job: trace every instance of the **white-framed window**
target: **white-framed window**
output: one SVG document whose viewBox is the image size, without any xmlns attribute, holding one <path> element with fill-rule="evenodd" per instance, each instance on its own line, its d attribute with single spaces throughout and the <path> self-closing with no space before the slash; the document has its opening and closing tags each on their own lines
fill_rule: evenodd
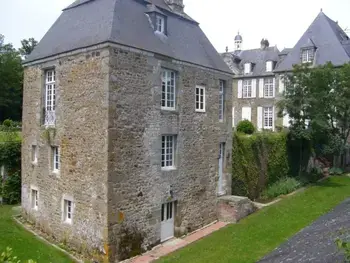
<svg viewBox="0 0 350 263">
<path fill-rule="evenodd" d="M 55 114 L 56 102 L 56 74 L 55 70 L 51 69 L 53 70 L 47 70 L 45 73 L 45 125 L 54 125 L 55 123 L 56 118 Z"/>
<path fill-rule="evenodd" d="M 251 63 L 245 63 L 244 66 L 244 74 L 248 74 L 251 73 Z"/>
<path fill-rule="evenodd" d="M 54 172 L 58 172 L 60 169 L 60 150 L 58 146 L 54 146 L 52 147 L 53 165 L 53 170 Z"/>
<path fill-rule="evenodd" d="M 73 211 L 73 202 L 70 200 L 65 199 L 64 202 L 64 221 L 67 223 L 72 223 Z"/>
<path fill-rule="evenodd" d="M 272 72 L 273 68 L 273 62 L 271 61 L 266 61 L 266 72 Z"/>
<path fill-rule="evenodd" d="M 243 83 L 243 90 L 242 95 L 243 93 L 243 98 L 251 98 L 252 96 L 252 80 L 244 80 Z"/>
<path fill-rule="evenodd" d="M 164 35 L 165 31 L 165 21 L 164 17 L 160 16 L 161 15 L 156 15 L 156 31 L 159 32 L 163 33 Z"/>
<path fill-rule="evenodd" d="M 31 203 L 32 209 L 38 210 L 38 190 L 34 189 L 32 189 L 31 192 Z"/>
<path fill-rule="evenodd" d="M 32 154 L 31 152 L 32 159 L 32 163 L 37 163 L 38 159 L 37 152 L 37 145 L 32 145 Z"/>
<path fill-rule="evenodd" d="M 161 161 L 161 165 L 162 169 L 174 169 L 175 167 L 175 162 L 176 142 L 176 135 L 163 135 L 162 138 L 162 148 Z"/>
<path fill-rule="evenodd" d="M 163 70 L 162 73 L 162 93 L 161 108 L 164 109 L 171 110 L 175 110 L 176 100 L 176 73 L 173 71 L 167 70 Z"/>
<path fill-rule="evenodd" d="M 223 121 L 224 119 L 224 114 L 225 100 L 224 102 L 225 96 L 225 82 L 224 80 L 220 80 L 219 89 L 219 121 Z"/>
<path fill-rule="evenodd" d="M 205 112 L 205 87 L 201 86 L 196 86 L 195 99 L 195 111 L 198 112 Z"/>
<path fill-rule="evenodd" d="M 264 97 L 266 98 L 270 98 L 274 96 L 274 83 L 273 78 L 268 78 L 264 79 Z"/>
<path fill-rule="evenodd" d="M 273 129 L 273 107 L 264 107 L 263 110 L 263 114 L 264 118 L 263 121 L 264 129 Z"/>
<path fill-rule="evenodd" d="M 304 49 L 306 50 L 302 50 L 302 56 L 301 54 L 302 59 L 302 63 L 308 63 L 312 62 L 313 58 L 313 50 L 311 49 Z"/>
</svg>

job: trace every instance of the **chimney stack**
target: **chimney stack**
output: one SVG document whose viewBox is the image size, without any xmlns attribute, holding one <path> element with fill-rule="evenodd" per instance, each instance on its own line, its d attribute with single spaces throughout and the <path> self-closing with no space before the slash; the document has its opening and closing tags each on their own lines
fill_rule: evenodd
<svg viewBox="0 0 350 263">
<path fill-rule="evenodd" d="M 184 11 L 184 9 L 183 0 L 165 0 L 166 4 L 170 7 L 172 11 L 179 13 L 183 13 Z"/>
<path fill-rule="evenodd" d="M 268 40 L 263 38 L 260 43 L 261 45 L 261 49 L 267 49 L 265 48 L 269 47 L 269 41 Z"/>
</svg>

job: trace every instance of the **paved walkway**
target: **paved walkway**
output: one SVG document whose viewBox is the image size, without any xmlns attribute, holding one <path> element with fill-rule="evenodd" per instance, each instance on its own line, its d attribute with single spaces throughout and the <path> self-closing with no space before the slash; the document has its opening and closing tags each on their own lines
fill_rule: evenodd
<svg viewBox="0 0 350 263">
<path fill-rule="evenodd" d="M 321 217 L 309 226 L 302 230 L 290 239 L 261 260 L 257 263 L 304 263 L 308 262 L 319 263 L 337 263 L 344 262 L 344 256 L 339 253 L 334 242 L 337 238 L 341 236 L 350 240 L 350 199 L 348 199 L 340 204 L 329 213 Z M 346 229 L 348 231 L 344 233 Z"/>
<path fill-rule="evenodd" d="M 217 222 L 209 226 L 203 228 L 181 239 L 177 238 L 172 239 L 156 247 L 142 255 L 135 258 L 124 261 L 126 263 L 147 263 L 152 262 L 159 258 L 179 249 L 204 237 L 226 226 L 228 223 L 221 222 Z"/>
</svg>

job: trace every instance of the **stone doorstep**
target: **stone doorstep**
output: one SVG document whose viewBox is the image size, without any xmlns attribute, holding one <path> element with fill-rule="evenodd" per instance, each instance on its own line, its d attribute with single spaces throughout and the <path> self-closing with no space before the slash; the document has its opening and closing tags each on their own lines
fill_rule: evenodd
<svg viewBox="0 0 350 263">
<path fill-rule="evenodd" d="M 174 238 L 162 244 L 155 247 L 151 250 L 146 252 L 142 255 L 120 262 L 123 263 L 148 263 L 153 262 L 158 259 L 190 244 L 226 226 L 228 223 L 216 221 L 210 224 L 187 235 L 180 238 Z"/>
</svg>

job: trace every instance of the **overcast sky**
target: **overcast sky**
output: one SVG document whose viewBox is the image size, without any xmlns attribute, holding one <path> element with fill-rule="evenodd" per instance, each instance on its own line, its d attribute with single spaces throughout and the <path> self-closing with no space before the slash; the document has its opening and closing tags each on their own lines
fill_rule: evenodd
<svg viewBox="0 0 350 263">
<path fill-rule="evenodd" d="M 199 22 L 202 29 L 218 51 L 222 53 L 227 45 L 231 51 L 238 29 L 243 37 L 243 48 L 259 48 L 261 38 L 268 38 L 270 45 L 277 45 L 280 50 L 286 47 L 293 47 L 298 40 L 323 7 L 324 13 L 337 22 L 343 29 L 350 28 L 350 0 L 270 0 L 266 1 L 258 0 L 184 0 L 185 10 L 190 16 Z M 0 34 L 5 35 L 5 42 L 10 42 L 19 47 L 21 39 L 31 37 L 40 40 L 60 14 L 62 9 L 70 4 L 74 0 L 0 0 L 1 4 L 0 15 Z M 346 33 L 350 35 L 350 30 Z"/>
</svg>

